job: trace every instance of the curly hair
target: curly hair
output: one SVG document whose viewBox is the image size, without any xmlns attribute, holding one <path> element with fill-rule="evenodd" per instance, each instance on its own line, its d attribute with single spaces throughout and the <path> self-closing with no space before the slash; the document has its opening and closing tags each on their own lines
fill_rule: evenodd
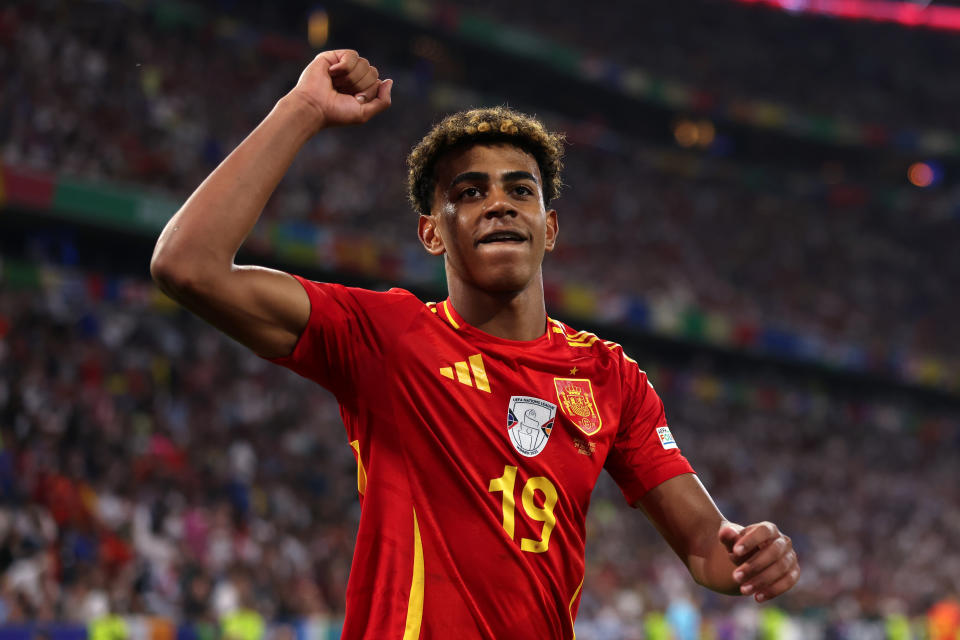
<svg viewBox="0 0 960 640">
<path fill-rule="evenodd" d="M 477 144 L 491 144 L 504 143 L 513 145 L 531 154 L 537 162 L 543 183 L 542 188 L 545 207 L 558 196 L 562 186 L 561 173 L 565 139 L 563 134 L 549 132 L 538 119 L 503 106 L 457 112 L 448 116 L 432 128 L 412 150 L 407 159 L 408 169 L 408 197 L 415 211 L 423 215 L 430 215 L 436 181 L 435 169 L 440 158 L 449 152 Z"/>
</svg>

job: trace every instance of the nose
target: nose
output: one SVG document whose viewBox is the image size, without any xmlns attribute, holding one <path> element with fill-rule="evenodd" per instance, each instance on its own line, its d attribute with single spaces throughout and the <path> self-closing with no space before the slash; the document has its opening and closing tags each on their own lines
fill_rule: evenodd
<svg viewBox="0 0 960 640">
<path fill-rule="evenodd" d="M 499 218 L 509 216 L 516 217 L 517 213 L 516 209 L 503 189 L 496 187 L 489 190 L 487 200 L 484 205 L 483 212 L 484 216 L 488 218 Z"/>
</svg>

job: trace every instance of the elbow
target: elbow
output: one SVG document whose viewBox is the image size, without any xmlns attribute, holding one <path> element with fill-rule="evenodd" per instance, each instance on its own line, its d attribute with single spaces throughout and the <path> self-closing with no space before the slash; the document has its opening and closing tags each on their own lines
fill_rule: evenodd
<svg viewBox="0 0 960 640">
<path fill-rule="evenodd" d="M 161 236 L 152 256 L 149 268 L 151 277 L 160 290 L 172 299 L 183 305 L 190 307 L 192 301 L 209 296 L 223 286 L 224 279 L 233 269 L 232 260 L 214 254 L 209 248 L 172 243 Z"/>
<path fill-rule="evenodd" d="M 182 283 L 188 279 L 185 269 L 178 268 L 176 262 L 166 254 L 158 250 L 153 255 L 150 264 L 150 273 L 151 277 L 157 286 L 166 293 L 170 293 L 175 289 L 180 288 L 176 283 Z"/>
<path fill-rule="evenodd" d="M 185 298 L 203 289 L 208 272 L 204 269 L 193 264 L 189 261 L 180 259 L 170 254 L 170 252 L 155 251 L 150 263 L 150 275 L 157 286 L 166 294 L 173 299 L 182 303 Z"/>
</svg>

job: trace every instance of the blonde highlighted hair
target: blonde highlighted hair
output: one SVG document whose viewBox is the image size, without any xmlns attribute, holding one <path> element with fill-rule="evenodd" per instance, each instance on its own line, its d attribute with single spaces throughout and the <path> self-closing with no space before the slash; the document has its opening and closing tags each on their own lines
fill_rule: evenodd
<svg viewBox="0 0 960 640">
<path fill-rule="evenodd" d="M 541 175 L 543 196 L 545 207 L 558 196 L 562 186 L 561 175 L 564 138 L 562 133 L 550 133 L 537 119 L 504 106 L 499 106 L 458 112 L 448 116 L 432 128 L 412 150 L 407 159 L 408 169 L 408 197 L 416 213 L 430 215 L 436 181 L 435 169 L 438 161 L 449 152 L 476 144 L 496 144 L 501 143 L 513 145 L 532 155 L 537 163 Z"/>
</svg>

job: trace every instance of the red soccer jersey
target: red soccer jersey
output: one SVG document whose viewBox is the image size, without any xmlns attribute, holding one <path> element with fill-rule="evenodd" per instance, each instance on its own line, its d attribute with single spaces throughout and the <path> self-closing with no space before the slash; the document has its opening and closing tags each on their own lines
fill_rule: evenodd
<svg viewBox="0 0 960 640">
<path fill-rule="evenodd" d="M 273 360 L 330 389 L 338 399 L 350 443 L 357 456 L 361 517 L 346 599 L 343 639 L 374 639 L 571 638 L 584 575 L 585 515 L 600 470 L 607 468 L 631 505 L 665 479 L 693 471 L 670 436 L 661 402 L 643 371 L 616 345 L 548 318 L 546 334 L 533 341 L 512 341 L 491 336 L 465 323 L 448 301 L 425 304 L 406 291 L 375 292 L 300 279 L 312 305 L 311 317 L 291 356 Z"/>
</svg>

